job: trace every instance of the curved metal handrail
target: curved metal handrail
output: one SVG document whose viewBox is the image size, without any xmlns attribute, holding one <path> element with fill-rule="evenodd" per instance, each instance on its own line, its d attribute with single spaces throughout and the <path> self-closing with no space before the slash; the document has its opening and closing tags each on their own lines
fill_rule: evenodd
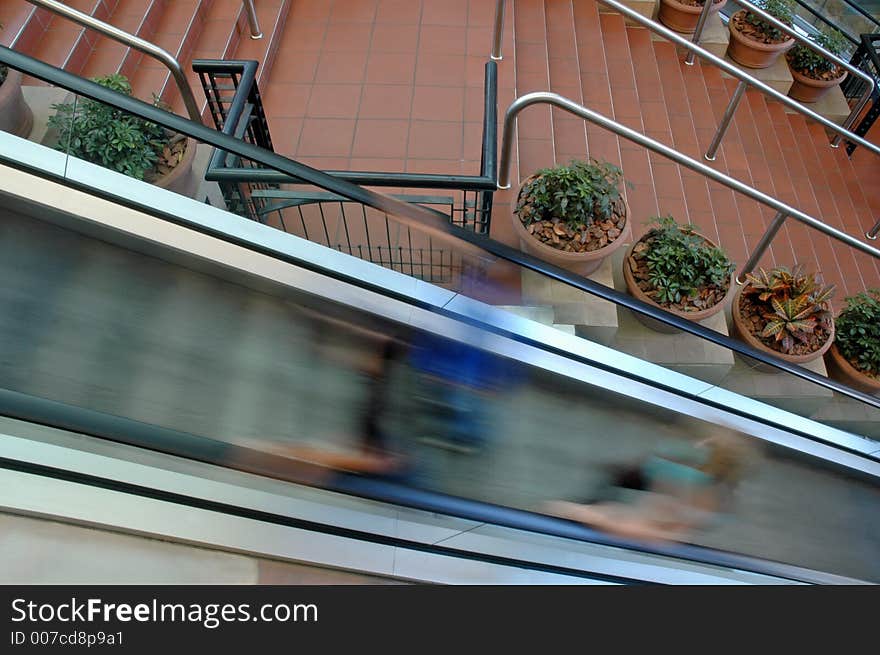
<svg viewBox="0 0 880 655">
<path fill-rule="evenodd" d="M 776 210 L 778 215 L 771 224 L 739 274 L 737 280 L 741 281 L 743 275 L 751 271 L 784 221 L 789 216 L 875 258 L 880 259 L 880 251 L 775 198 L 653 139 L 557 94 L 548 92 L 533 92 L 520 97 L 513 101 L 507 110 L 504 121 L 498 185 L 500 189 L 510 188 L 510 167 L 513 148 L 514 122 L 521 111 L 527 107 L 536 104 L 548 104 L 569 112 L 653 151 Z"/>
<path fill-rule="evenodd" d="M 188 114 L 191 120 L 202 123 L 201 113 L 190 85 L 180 64 L 175 57 L 165 50 L 156 45 L 77 10 L 56 0 L 25 0 L 30 3 L 38 6 L 87 28 L 92 29 L 112 39 L 124 44 L 158 60 L 168 68 L 175 80 L 179 89 Z"/>
<path fill-rule="evenodd" d="M 836 147 L 842 137 L 869 150 L 875 154 L 880 156 L 880 147 L 860 137 L 848 129 L 869 100 L 875 85 L 874 79 L 843 60 L 809 41 L 767 13 L 744 0 L 737 3 L 745 6 L 784 31 L 794 35 L 796 39 L 804 41 L 807 46 L 819 52 L 863 80 L 868 84 L 867 90 L 846 121 L 850 125 L 843 127 L 808 108 L 722 59 L 702 48 L 679 34 L 644 16 L 615 0 L 595 0 L 600 3 L 613 9 L 633 21 L 698 55 L 740 81 L 740 86 L 747 84 L 759 90 L 797 112 L 810 118 L 837 134 L 831 145 Z M 738 91 L 732 100 L 727 112 L 727 122 L 722 122 L 715 136 L 714 141 L 720 142 L 743 91 Z M 707 159 L 711 160 L 715 157 L 711 151 L 707 155 Z M 500 36 L 496 34 L 496 41 L 500 40 Z"/>
<path fill-rule="evenodd" d="M 800 34 L 792 27 L 785 24 L 764 10 L 745 0 L 737 0 L 737 4 L 782 31 L 792 36 L 795 40 L 809 48 L 858 77 L 867 82 L 867 88 L 862 97 L 854 107 L 843 124 L 844 129 L 849 130 L 872 96 L 876 85 L 874 78 Z M 839 131 L 831 143 L 836 147 L 839 143 L 841 134 Z M 602 2 L 609 2 L 614 0 L 598 0 Z"/>
</svg>

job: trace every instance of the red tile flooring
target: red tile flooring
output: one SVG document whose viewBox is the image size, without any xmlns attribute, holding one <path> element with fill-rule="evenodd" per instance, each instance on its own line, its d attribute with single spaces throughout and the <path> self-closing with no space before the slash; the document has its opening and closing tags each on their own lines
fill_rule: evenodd
<svg viewBox="0 0 880 655">
<path fill-rule="evenodd" d="M 238 40 L 243 27 L 238 0 L 189 0 L 164 4 L 164 11 L 142 26 L 143 34 L 198 56 L 237 56 L 261 60 L 263 97 L 277 151 L 320 168 L 475 174 L 479 172 L 483 71 L 491 43 L 494 1 L 484 0 L 266 0 L 260 4 L 264 29 L 281 26 L 267 41 Z M 515 96 L 535 90 L 553 90 L 701 160 L 734 86 L 711 66 L 685 67 L 671 43 L 653 40 L 646 29 L 626 26 L 620 15 L 600 13 L 594 0 L 508 0 L 503 61 L 499 63 L 499 109 L 501 114 Z M 880 214 L 880 159 L 861 149 L 849 160 L 841 149 L 831 150 L 822 129 L 750 90 L 741 104 L 713 167 L 860 238 Z M 772 217 L 773 211 L 610 133 L 554 109 L 536 106 L 520 114 L 513 178 L 521 180 L 537 168 L 591 155 L 620 164 L 634 188 L 627 193 L 637 237 L 650 216 L 668 213 L 697 224 L 742 264 Z M 847 294 L 880 284 L 878 262 L 790 219 L 762 261 L 764 265 L 800 263 L 816 267 Z M 515 245 L 510 216 L 515 189 L 497 194 L 491 236 Z M 31 6 L 21 0 L 3 0 L 0 17 L 8 27 L 0 36 L 8 40 L 27 19 Z M 25 50 L 46 53 L 65 50 L 36 22 Z M 96 47 L 83 65 L 92 74 L 108 62 L 120 66 L 122 50 L 106 53 Z M 113 5 L 110 22 L 120 22 L 144 3 L 135 0 L 121 0 Z M 198 16 L 205 25 L 171 39 L 188 21 L 171 21 L 174 12 Z M 143 91 L 151 87 L 154 64 L 142 62 L 133 75 Z"/>
<path fill-rule="evenodd" d="M 278 151 L 323 169 L 398 171 L 479 175 L 484 68 L 491 45 L 494 3 L 484 0 L 337 0 L 323 3 L 293 2 L 269 85 L 263 90 L 266 110 Z M 507 76 L 502 83 L 499 103 L 509 103 L 514 97 L 512 76 Z M 513 52 L 512 24 L 509 19 L 505 47 Z"/>
</svg>

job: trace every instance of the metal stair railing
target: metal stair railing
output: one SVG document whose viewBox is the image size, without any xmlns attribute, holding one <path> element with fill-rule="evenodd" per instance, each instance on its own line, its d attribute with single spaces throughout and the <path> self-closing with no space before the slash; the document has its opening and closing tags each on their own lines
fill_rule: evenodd
<svg viewBox="0 0 880 655">
<path fill-rule="evenodd" d="M 880 146 L 863 139 L 848 129 L 867 104 L 874 91 L 875 80 L 867 74 L 800 35 L 792 28 L 779 21 L 766 12 L 743 0 L 737 0 L 739 4 L 781 30 L 791 35 L 806 46 L 818 52 L 866 82 L 867 89 L 845 122 L 845 127 L 837 124 L 769 86 L 675 32 L 627 7 L 616 0 L 596 0 L 600 3 L 615 10 L 634 22 L 688 50 L 713 64 L 740 82 L 713 139 L 713 145 L 706 154 L 706 159 L 712 161 L 742 96 L 746 85 L 753 87 L 799 113 L 810 118 L 836 133 L 831 145 L 837 148 L 842 137 L 869 150 L 880 156 Z M 499 42 L 500 36 L 496 35 L 495 42 Z"/>
<path fill-rule="evenodd" d="M 92 29 L 108 37 L 156 59 L 168 68 L 176 82 L 190 119 L 201 123 L 201 114 L 191 87 L 178 60 L 170 53 L 156 45 L 109 24 L 103 22 L 90 15 L 81 12 L 56 0 L 26 0 L 26 1 L 87 28 Z"/>
<path fill-rule="evenodd" d="M 510 188 L 510 171 L 516 118 L 523 109 L 536 104 L 548 104 L 578 116 L 646 148 L 774 209 L 778 212 L 737 276 L 737 282 L 742 283 L 744 274 L 751 272 L 786 219 L 790 216 L 798 221 L 875 258 L 880 260 L 880 251 L 829 225 L 767 194 L 723 173 L 672 148 L 555 93 L 545 92 L 533 92 L 517 98 L 508 108 L 504 120 L 498 184 L 500 189 Z"/>
</svg>

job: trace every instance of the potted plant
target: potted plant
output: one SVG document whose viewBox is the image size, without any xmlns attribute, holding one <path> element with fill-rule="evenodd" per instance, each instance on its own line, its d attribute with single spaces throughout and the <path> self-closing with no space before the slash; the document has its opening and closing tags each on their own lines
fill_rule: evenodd
<svg viewBox="0 0 880 655">
<path fill-rule="evenodd" d="M 57 130 L 58 142 L 54 147 L 71 155 L 138 179 L 147 181 L 182 195 L 193 196 L 197 188 L 197 180 L 193 171 L 193 162 L 196 152 L 196 142 L 180 135 L 175 135 L 156 124 L 93 100 L 78 97 L 77 101 L 52 105 L 56 112 L 49 120 L 49 127 Z M 126 76 L 115 74 L 93 80 L 99 84 L 125 95 L 131 95 L 131 86 Z"/>
<path fill-rule="evenodd" d="M 786 57 L 793 79 L 793 83 L 788 92 L 789 96 L 802 102 L 816 102 L 833 88 L 841 83 L 848 73 L 845 69 L 817 52 L 804 45 L 798 44 L 787 53 Z M 826 28 L 814 35 L 810 35 L 810 40 L 838 57 L 847 48 L 847 41 L 840 32 Z"/>
<path fill-rule="evenodd" d="M 750 345 L 795 364 L 804 364 L 821 357 L 830 347 L 834 338 L 835 329 L 829 302 L 834 292 L 834 286 L 824 286 L 818 282 L 815 274 L 805 274 L 801 265 L 791 268 L 779 267 L 768 272 L 760 268 L 757 274 L 746 274 L 747 282 L 736 294 L 732 310 L 734 330 L 738 337 Z"/>
<path fill-rule="evenodd" d="M 781 54 L 793 46 L 795 39 L 748 10 L 740 10 L 731 16 L 728 25 L 731 37 L 727 53 L 734 61 L 746 67 L 758 69 L 772 66 Z M 793 7 L 792 0 L 755 0 L 754 4 L 785 24 L 791 26 L 793 22 Z"/>
<path fill-rule="evenodd" d="M 4 65 L 0 65 L 0 130 L 8 132 L 21 137 L 26 137 L 30 134 L 33 124 L 33 115 L 31 110 L 24 99 L 21 86 L 22 76 L 19 71 L 10 69 Z"/>
<path fill-rule="evenodd" d="M 880 397 L 880 289 L 872 289 L 846 298 L 847 306 L 840 313 L 835 322 L 836 334 L 835 342 L 824 356 L 830 375 L 852 387 Z"/>
<path fill-rule="evenodd" d="M 655 226 L 631 246 L 623 262 L 623 273 L 629 293 L 640 300 L 660 307 L 683 318 L 695 321 L 705 320 L 722 310 L 734 288 L 733 277 L 734 266 L 721 248 L 700 233 L 694 225 L 677 223 L 672 216 L 652 219 Z M 676 329 L 636 313 L 636 317 L 647 326 L 662 332 L 677 333 Z"/>
<path fill-rule="evenodd" d="M 658 15 L 659 20 L 666 26 L 676 31 L 691 34 L 695 31 L 699 18 L 705 5 L 705 0 L 661 0 Z M 710 10 L 710 14 L 718 13 L 725 5 L 727 0 L 714 0 Z"/>
<path fill-rule="evenodd" d="M 618 166 L 592 158 L 588 161 L 573 161 L 569 164 L 539 170 L 522 184 L 513 215 L 514 228 L 524 250 L 538 257 L 582 275 L 589 275 L 599 267 L 604 259 L 623 245 L 630 233 L 627 205 L 621 192 L 621 184 L 625 182 Z"/>
</svg>

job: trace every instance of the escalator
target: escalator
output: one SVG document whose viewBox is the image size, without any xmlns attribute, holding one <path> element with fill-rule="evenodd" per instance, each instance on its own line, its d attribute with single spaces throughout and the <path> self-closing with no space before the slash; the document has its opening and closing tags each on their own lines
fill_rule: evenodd
<svg viewBox="0 0 880 655">
<path fill-rule="evenodd" d="M 816 388 L 822 409 L 743 394 L 735 377 L 665 366 L 521 315 L 509 305 L 503 282 L 528 272 L 596 294 L 605 302 L 671 320 L 620 294 L 539 263 L 487 238 L 443 228 L 437 217 L 288 161 L 282 164 L 328 190 L 383 211 L 391 245 L 389 216 L 424 222 L 422 238 L 445 244 L 454 276 L 435 285 L 388 266 L 384 268 L 0 133 L 0 296 L 4 310 L 0 319 L 0 471 L 4 512 L 43 517 L 246 553 L 415 580 L 466 582 L 725 584 L 880 582 L 877 402 L 789 364 L 764 382 L 773 387 Z M 739 435 L 753 446 L 753 458 L 730 510 L 687 543 L 647 543 L 610 536 L 543 513 L 546 501 L 583 499 L 600 484 L 605 467 L 644 455 L 669 438 L 695 439 L 720 433 Z M 418 377 L 411 359 L 394 363 L 384 428 L 413 464 L 402 477 L 333 471 L 284 455 L 293 444 L 342 452 L 356 448 L 361 409 L 371 389 L 364 372 L 388 338 L 405 345 L 462 344 L 482 355 L 482 365 L 503 372 L 504 384 L 471 400 L 484 419 L 484 440 L 467 452 L 431 444 L 422 425 Z M 707 328 L 684 325 L 682 330 L 716 348 L 737 348 L 736 359 L 746 368 L 769 362 Z M 219 134 L 216 145 L 233 146 Z"/>
<path fill-rule="evenodd" d="M 185 247 L 177 231 L 135 242 L 131 211 L 118 210 L 120 222 L 111 229 L 94 212 L 88 220 L 7 193 L 2 225 L 3 299 L 2 349 L 3 475 L 29 476 L 213 512 L 444 558 L 488 558 L 493 565 L 610 582 L 878 580 L 877 461 L 870 456 L 830 446 L 692 399 L 687 389 L 660 388 L 612 371 L 612 360 L 595 367 L 578 353 L 559 354 L 566 335 L 558 335 L 556 348 L 545 346 L 550 328 L 483 307 L 484 316 L 457 314 L 444 290 L 414 283 L 409 301 L 357 287 L 198 234 Z M 319 480 L 316 487 L 282 483 L 296 472 L 277 452 L 278 445 L 298 441 L 345 447 L 367 388 L 353 365 L 374 350 L 377 334 L 409 339 L 425 331 L 471 342 L 505 360 L 516 372 L 509 388 L 486 401 L 493 418 L 490 438 L 482 453 L 461 454 L 415 443 L 422 466 L 416 479 L 401 482 L 351 474 Z M 636 456 L 665 435 L 700 434 L 719 425 L 765 440 L 765 451 L 730 517 L 690 545 L 644 547 L 540 514 L 543 500 L 582 497 L 596 480 L 599 463 Z M 443 523 L 402 529 L 400 520 L 387 527 L 390 508 Z M 270 283 L 268 267 L 259 278 L 240 265 L 250 257 L 288 277 Z M 401 408 L 393 432 L 408 437 L 412 413 Z M 410 382 L 403 369 L 394 398 L 405 403 Z M 363 507 L 350 507 L 347 495 L 370 499 Z M 162 220 L 143 215 L 141 229 Z M 10 480 L 6 488 L 35 489 Z M 24 512 L 7 499 L 5 509 Z M 28 180 L 28 188 L 51 182 Z"/>
</svg>

